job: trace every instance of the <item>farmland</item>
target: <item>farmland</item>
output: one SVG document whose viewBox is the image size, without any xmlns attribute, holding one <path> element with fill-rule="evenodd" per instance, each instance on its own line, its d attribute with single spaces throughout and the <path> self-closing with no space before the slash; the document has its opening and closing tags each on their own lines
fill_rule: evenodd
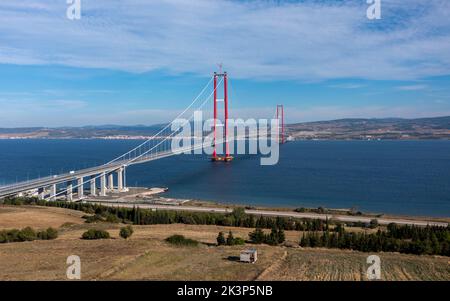
<svg viewBox="0 0 450 301">
<path fill-rule="evenodd" d="M 1 206 L 0 211 L 0 229 L 19 228 L 29 226 L 39 229 L 51 226 L 59 229 L 59 235 L 56 240 L 23 242 L 0 244 L 0 280 L 66 280 L 66 258 L 70 255 L 77 255 L 81 258 L 82 280 L 365 280 L 366 260 L 368 253 L 342 250 L 299 248 L 298 243 L 301 231 L 286 231 L 287 243 L 283 246 L 254 245 L 240 246 L 215 246 L 216 238 L 219 231 L 227 232 L 231 230 L 235 236 L 248 239 L 249 229 L 208 225 L 185 225 L 179 224 L 134 226 L 135 232 L 128 241 L 119 237 L 119 230 L 122 225 L 105 223 L 93 224 L 85 224 L 80 212 L 58 208 Z M 450 280 L 450 258 L 437 256 L 421 256 L 392 253 L 379 253 L 382 263 L 382 280 Z M 173 234 L 180 234 L 200 242 L 198 247 L 179 247 L 168 244 L 163 240 Z M 80 239 L 82 233 L 90 228 L 103 229 L 110 232 L 112 239 L 88 241 Z M 258 262 L 254 264 L 243 264 L 236 260 L 241 250 L 249 246 L 258 248 Z"/>
</svg>

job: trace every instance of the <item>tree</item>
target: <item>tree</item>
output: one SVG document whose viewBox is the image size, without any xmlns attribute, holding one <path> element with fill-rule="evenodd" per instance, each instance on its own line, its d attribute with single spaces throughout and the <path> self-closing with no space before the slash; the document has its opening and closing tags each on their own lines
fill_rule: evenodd
<svg viewBox="0 0 450 301">
<path fill-rule="evenodd" d="M 235 221 L 239 221 L 241 220 L 246 216 L 245 209 L 241 207 L 238 207 L 234 208 L 231 214 L 234 217 Z"/>
<path fill-rule="evenodd" d="M 373 229 L 377 228 L 379 224 L 377 219 L 372 219 L 370 222 L 369 226 L 372 230 Z"/>
<path fill-rule="evenodd" d="M 50 227 L 46 230 L 37 232 L 37 238 L 43 240 L 51 240 L 56 239 L 58 235 L 58 231 L 55 229 Z"/>
<path fill-rule="evenodd" d="M 300 246 L 303 247 L 309 247 L 309 238 L 306 237 L 305 232 L 303 232 L 302 237 L 300 240 Z"/>
<path fill-rule="evenodd" d="M 234 239 L 233 235 L 231 231 L 230 230 L 228 236 L 226 240 L 226 244 L 230 246 L 233 245 L 234 245 Z"/>
<path fill-rule="evenodd" d="M 106 216 L 106 221 L 112 223 L 119 223 L 121 222 L 120 218 L 117 217 L 117 215 L 111 213 L 107 213 Z"/>
<path fill-rule="evenodd" d="M 254 231 L 250 233 L 249 234 L 250 241 L 255 244 L 260 244 L 264 242 L 265 240 L 265 235 L 261 228 L 256 228 L 255 231 Z"/>
<path fill-rule="evenodd" d="M 119 233 L 122 238 L 127 239 L 133 235 L 134 231 L 131 225 L 127 225 L 129 226 L 123 227 L 120 229 L 120 233 Z"/>
<path fill-rule="evenodd" d="M 46 230 L 47 234 L 47 239 L 50 240 L 56 239 L 58 236 L 58 231 L 55 229 L 51 227 L 50 227 Z"/>
<path fill-rule="evenodd" d="M 278 236 L 278 243 L 280 244 L 284 242 L 285 240 L 285 234 L 283 229 L 279 229 L 277 234 Z"/>
<path fill-rule="evenodd" d="M 26 227 L 19 232 L 18 237 L 20 241 L 32 241 L 36 239 L 37 237 L 36 232 L 30 227 Z"/>
<path fill-rule="evenodd" d="M 90 240 L 103 239 L 108 239 L 110 238 L 110 234 L 107 231 L 94 229 L 89 229 L 89 230 L 83 233 L 82 235 L 82 239 Z"/>
<path fill-rule="evenodd" d="M 278 231 L 277 230 L 275 227 L 273 227 L 270 234 L 266 237 L 266 243 L 270 245 L 278 245 L 279 243 Z"/>
<path fill-rule="evenodd" d="M 225 239 L 224 234 L 223 232 L 219 232 L 218 236 L 217 237 L 217 244 L 220 245 L 224 245 L 226 244 L 226 240 Z"/>
</svg>

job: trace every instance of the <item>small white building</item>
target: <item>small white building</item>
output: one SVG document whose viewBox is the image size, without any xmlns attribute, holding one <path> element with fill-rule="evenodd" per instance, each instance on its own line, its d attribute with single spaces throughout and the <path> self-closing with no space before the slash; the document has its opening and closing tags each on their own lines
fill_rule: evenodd
<svg viewBox="0 0 450 301">
<path fill-rule="evenodd" d="M 242 251 L 240 255 L 240 260 L 241 262 L 254 263 L 257 261 L 257 250 L 255 249 L 248 249 L 243 251 Z"/>
</svg>

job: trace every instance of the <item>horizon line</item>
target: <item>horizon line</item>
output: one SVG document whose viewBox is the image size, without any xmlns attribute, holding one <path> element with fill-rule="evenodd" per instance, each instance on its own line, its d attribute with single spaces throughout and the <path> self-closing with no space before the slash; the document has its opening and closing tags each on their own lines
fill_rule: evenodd
<svg viewBox="0 0 450 301">
<path fill-rule="evenodd" d="M 347 120 L 416 120 L 429 119 L 450 118 L 450 115 L 440 115 L 442 116 L 418 117 L 413 117 L 409 118 L 401 117 L 348 117 L 332 119 L 327 119 L 311 121 L 299 121 L 287 123 L 285 124 L 287 125 L 306 124 L 310 123 L 327 122 Z M 163 125 L 167 125 L 169 122 L 165 123 L 143 124 L 106 124 L 92 125 L 71 126 L 67 125 L 57 126 L 33 126 L 11 127 L 0 127 L 0 129 L 54 129 L 71 128 L 75 128 L 100 127 L 155 127 Z"/>
</svg>

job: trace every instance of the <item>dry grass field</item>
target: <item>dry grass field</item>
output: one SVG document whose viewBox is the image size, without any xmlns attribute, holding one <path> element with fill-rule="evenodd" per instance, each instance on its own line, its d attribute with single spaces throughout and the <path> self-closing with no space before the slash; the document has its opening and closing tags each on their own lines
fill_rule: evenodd
<svg viewBox="0 0 450 301">
<path fill-rule="evenodd" d="M 51 227 L 57 228 L 66 223 L 82 224 L 84 221 L 81 217 L 85 214 L 80 211 L 67 210 L 60 208 L 40 207 L 22 206 L 24 207 L 14 206 L 0 206 L 0 229 L 21 228 L 28 226 L 31 226 L 37 229 L 41 229 Z"/>
<path fill-rule="evenodd" d="M 245 246 L 225 247 L 216 247 L 214 243 L 218 232 L 232 230 L 235 236 L 246 238 L 251 229 L 212 226 L 170 225 L 134 226 L 135 232 L 129 241 L 119 238 L 120 225 L 110 224 L 84 224 L 80 212 L 56 208 L 12 207 L 0 206 L 0 228 L 18 228 L 29 226 L 39 229 L 50 226 L 59 227 L 59 237 L 52 241 L 40 241 L 0 244 L 0 280 L 64 280 L 66 276 L 66 258 L 70 255 L 81 256 L 82 280 L 273 280 L 365 280 L 366 259 L 369 254 L 351 251 L 316 249 L 305 249 L 290 247 L 257 246 L 259 261 L 255 264 L 245 264 L 234 260 Z M 417 256 L 389 253 L 380 253 L 382 264 L 382 279 L 387 280 L 450 280 L 450 257 Z M 163 240 L 173 234 L 180 234 L 202 242 L 198 247 L 174 247 Z M 103 228 L 111 233 L 112 239 L 91 241 L 81 240 L 80 236 L 87 228 Z M 300 236 L 299 232 L 285 232 L 289 244 L 295 245 Z"/>
</svg>

